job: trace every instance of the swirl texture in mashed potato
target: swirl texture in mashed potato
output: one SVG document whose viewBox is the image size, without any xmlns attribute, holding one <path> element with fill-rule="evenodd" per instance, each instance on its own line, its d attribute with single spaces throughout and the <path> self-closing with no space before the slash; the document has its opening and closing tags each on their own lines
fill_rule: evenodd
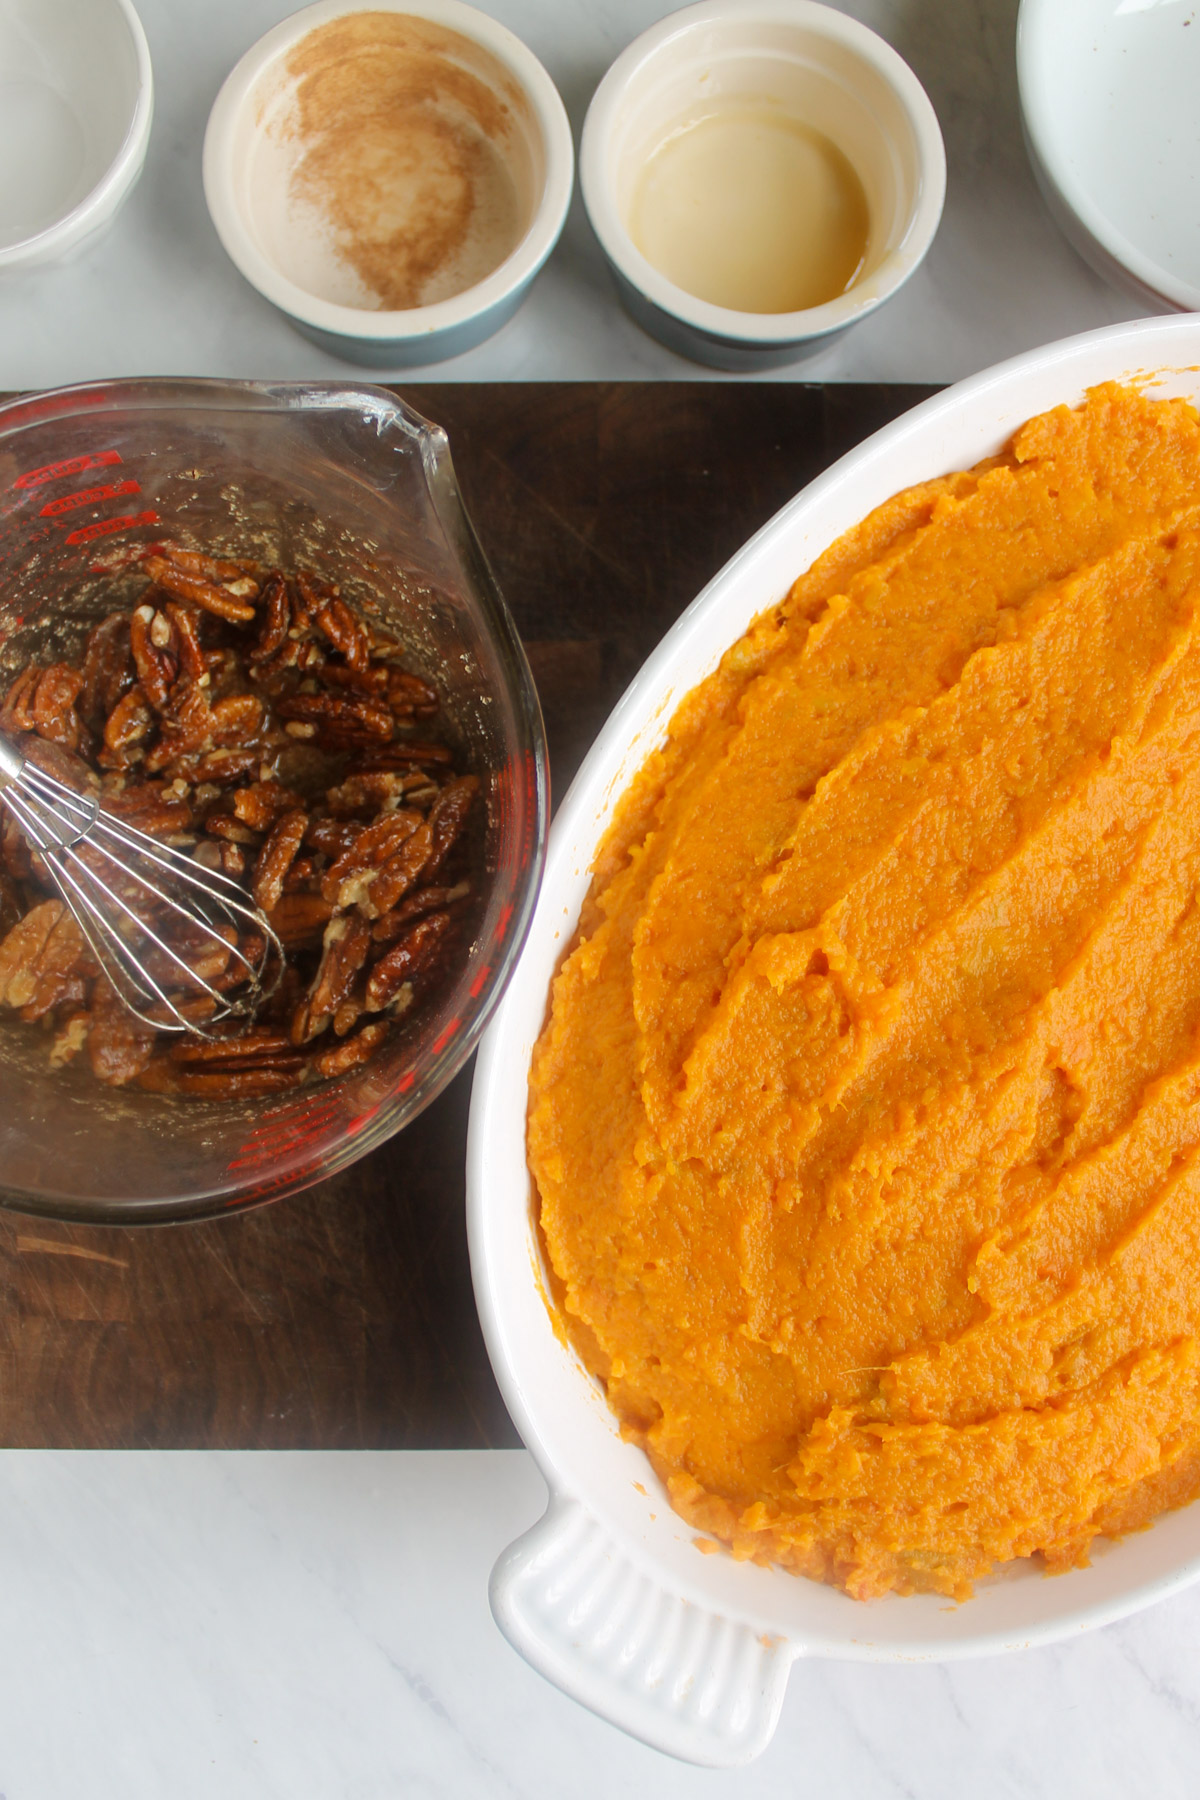
<svg viewBox="0 0 1200 1800">
<path fill-rule="evenodd" d="M 1000 1562 L 1040 1554 L 1051 1569 L 1084 1562 L 1093 1537 L 1130 1530 L 1200 1491 L 1200 429 L 1192 407 L 1111 385 L 1028 422 L 1000 458 L 897 495 L 829 549 L 688 698 L 616 811 L 533 1064 L 529 1136 L 542 1228 L 566 1330 L 686 1518 L 746 1556 L 839 1584 L 855 1597 L 929 1589 L 961 1597 Z"/>
</svg>

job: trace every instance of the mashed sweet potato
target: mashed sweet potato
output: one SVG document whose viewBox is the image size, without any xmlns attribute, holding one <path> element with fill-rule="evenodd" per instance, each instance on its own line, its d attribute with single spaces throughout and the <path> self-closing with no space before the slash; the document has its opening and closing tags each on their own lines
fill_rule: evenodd
<svg viewBox="0 0 1200 1800">
<path fill-rule="evenodd" d="M 898 495 L 832 547 L 688 699 L 619 807 L 534 1060 L 528 1144 L 565 1327 L 686 1518 L 747 1556 L 839 1584 L 856 1597 L 929 1589 L 960 1597 L 1001 1561 L 1040 1554 L 1051 1568 L 1085 1561 L 1090 1539 L 1135 1528 L 1200 1491 L 1200 425 L 1192 407 L 1111 385 L 1027 423 L 1001 458 Z"/>
</svg>

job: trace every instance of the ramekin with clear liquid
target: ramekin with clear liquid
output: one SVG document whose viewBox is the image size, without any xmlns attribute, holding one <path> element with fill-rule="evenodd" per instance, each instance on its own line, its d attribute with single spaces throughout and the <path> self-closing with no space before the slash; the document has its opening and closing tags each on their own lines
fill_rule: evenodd
<svg viewBox="0 0 1200 1800">
<path fill-rule="evenodd" d="M 0 687 L 28 662 L 75 654 L 92 624 L 122 601 L 118 568 L 141 546 L 164 539 L 220 554 L 242 554 L 338 581 L 347 601 L 405 644 L 410 667 L 434 683 L 463 764 L 481 779 L 476 822 L 483 889 L 469 951 L 423 1011 L 395 1031 L 371 1063 L 338 1079 L 251 1101 L 210 1103 L 105 1087 L 79 1062 L 52 1072 L 42 1034 L 10 1016 L 0 1020 L 0 1205 L 52 1217 L 120 1223 L 203 1217 L 281 1197 L 343 1169 L 405 1126 L 442 1090 L 467 1059 L 503 990 L 526 933 L 542 868 L 547 808 L 545 740 L 538 701 L 521 643 L 463 508 L 444 434 L 384 390 L 335 384 L 303 386 L 193 380 L 103 382 L 29 397 L 0 408 Z"/>
</svg>

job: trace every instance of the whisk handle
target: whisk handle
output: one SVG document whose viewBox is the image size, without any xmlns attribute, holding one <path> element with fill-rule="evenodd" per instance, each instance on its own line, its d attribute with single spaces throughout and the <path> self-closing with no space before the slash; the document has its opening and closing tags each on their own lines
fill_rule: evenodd
<svg viewBox="0 0 1200 1800">
<path fill-rule="evenodd" d="M 4 735 L 0 733 L 0 789 L 19 778 L 25 766 L 25 759 L 13 744 Z"/>
</svg>

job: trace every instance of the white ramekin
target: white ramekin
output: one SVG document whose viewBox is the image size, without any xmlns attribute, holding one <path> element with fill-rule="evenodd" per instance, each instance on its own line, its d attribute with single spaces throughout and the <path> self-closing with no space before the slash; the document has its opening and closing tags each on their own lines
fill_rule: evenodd
<svg viewBox="0 0 1200 1800">
<path fill-rule="evenodd" d="M 586 116 L 580 150 L 580 180 L 585 206 L 628 312 L 645 330 L 682 355 L 714 367 L 749 371 L 793 362 L 878 308 L 904 284 L 928 251 L 941 217 L 945 188 L 945 154 L 934 109 L 912 70 L 888 44 L 858 21 L 813 0 L 705 0 L 669 15 L 631 43 L 602 79 Z M 656 147 L 683 117 L 714 101 L 732 98 L 768 103 L 822 132 L 843 153 L 863 183 L 872 224 L 864 269 L 846 293 L 820 306 L 781 315 L 734 311 L 691 296 L 658 271 L 634 245 L 626 221 L 636 177 Z"/>
<path fill-rule="evenodd" d="M 870 1660 L 945 1660 L 1018 1649 L 1078 1634 L 1163 1598 L 1200 1576 L 1200 1505 L 1165 1515 L 1147 1532 L 1093 1547 L 1093 1566 L 1049 1580 L 1028 1564 L 1016 1565 L 957 1608 L 935 1595 L 857 1603 L 833 1588 L 719 1555 L 701 1555 L 640 1450 L 622 1441 L 601 1390 L 553 1330 L 524 1149 L 529 1061 L 545 1017 L 550 982 L 575 927 L 595 850 L 622 790 L 661 738 L 673 710 L 760 612 L 778 601 L 822 550 L 895 491 L 995 453 L 1024 420 L 1058 403 L 1074 404 L 1099 380 L 1157 376 L 1154 393 L 1200 397 L 1200 317 L 1183 316 L 1113 326 L 1036 350 L 969 379 L 928 401 L 861 444 L 796 497 L 725 566 L 664 639 L 615 708 L 562 804 L 552 831 L 541 896 L 521 963 L 480 1052 L 472 1097 L 467 1164 L 468 1229 L 477 1302 L 491 1359 L 512 1418 L 551 1487 L 548 1514 L 500 1558 L 490 1592 L 499 1626 L 523 1655 L 566 1692 L 634 1735 L 681 1758 L 717 1766 L 749 1761 L 771 1739 L 792 1662 L 811 1655 Z"/>
<path fill-rule="evenodd" d="M 1050 212 L 1072 246 L 1105 279 L 1155 309 L 1200 310 L 1200 29 L 1182 29 L 1192 23 L 1187 9 L 1138 0 L 1021 0 L 1017 31 L 1017 69 L 1024 132 L 1031 164 Z"/>
<path fill-rule="evenodd" d="M 0 0 L 0 74 L 6 90 L 0 117 L 0 221 L 0 271 L 31 266 L 72 254 L 107 228 L 132 189 L 145 162 L 153 114 L 152 70 L 146 37 L 131 0 Z"/>
<path fill-rule="evenodd" d="M 462 353 L 491 336 L 517 309 L 561 234 L 571 196 L 574 172 L 573 141 L 563 102 L 543 66 L 518 37 L 484 13 L 457 0 L 318 0 L 271 30 L 245 54 L 228 76 L 213 105 L 204 142 L 203 177 L 207 204 L 222 245 L 243 276 L 315 343 L 348 361 L 379 367 L 409 367 L 437 361 Z M 348 14 L 374 12 L 407 14 L 445 27 L 481 46 L 519 88 L 528 105 L 529 152 L 540 183 L 522 239 L 506 259 L 483 280 L 448 300 L 401 310 L 374 310 L 331 302 L 308 292 L 277 267 L 255 226 L 251 179 L 257 164 L 252 152 L 256 135 L 266 128 L 266 105 L 285 78 L 285 61 L 299 41 L 319 26 Z"/>
</svg>

